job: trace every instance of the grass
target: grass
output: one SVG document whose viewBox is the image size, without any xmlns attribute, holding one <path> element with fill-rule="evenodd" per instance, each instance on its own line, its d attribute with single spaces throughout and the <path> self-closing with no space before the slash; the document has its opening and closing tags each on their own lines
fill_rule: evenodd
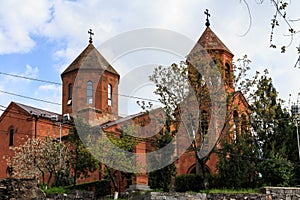
<svg viewBox="0 0 300 200">
<path fill-rule="evenodd" d="M 69 193 L 69 190 L 62 187 L 51 187 L 53 188 L 44 189 L 44 192 L 47 194 L 45 195 L 54 194 L 60 194 Z"/>
<path fill-rule="evenodd" d="M 201 190 L 200 193 L 212 193 L 217 194 L 215 193 L 228 194 L 243 194 L 256 193 L 260 193 L 260 190 L 258 189 L 213 189 L 209 190 Z"/>
</svg>

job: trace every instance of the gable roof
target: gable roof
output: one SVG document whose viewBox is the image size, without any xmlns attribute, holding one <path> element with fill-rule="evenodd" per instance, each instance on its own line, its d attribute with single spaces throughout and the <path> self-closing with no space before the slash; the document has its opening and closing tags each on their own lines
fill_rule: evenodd
<svg viewBox="0 0 300 200">
<path fill-rule="evenodd" d="M 30 106 L 15 102 L 11 102 L 9 105 L 2 114 L 0 118 L 0 121 L 9 113 L 13 106 L 20 108 L 20 111 L 25 115 L 37 115 L 37 116 L 45 118 L 50 120 L 51 116 L 56 115 L 59 117 L 61 117 L 61 115 L 57 113 L 52 112 L 38 108 L 37 108 Z"/>
<path fill-rule="evenodd" d="M 233 57 L 233 54 L 225 45 L 217 36 L 211 29 L 210 27 L 206 27 L 205 31 L 203 33 L 199 39 L 197 43 L 193 48 L 191 52 L 197 52 L 200 44 L 201 46 L 201 47 L 207 50 L 222 50 L 232 55 Z M 197 47 L 198 45 L 198 49 Z"/>
<path fill-rule="evenodd" d="M 99 52 L 94 46 L 91 42 L 74 61 L 69 65 L 61 75 L 63 76 L 64 74 L 81 69 L 98 69 L 107 71 L 118 76 L 120 75 L 118 73 L 107 61 Z"/>
<path fill-rule="evenodd" d="M 15 102 L 11 102 L 13 103 L 24 110 L 26 112 L 30 115 L 36 115 L 41 117 L 48 118 L 49 118 L 50 120 L 51 116 L 55 115 L 59 116 L 61 115 L 50 111 L 49 111 L 34 107 L 30 106 Z"/>
</svg>

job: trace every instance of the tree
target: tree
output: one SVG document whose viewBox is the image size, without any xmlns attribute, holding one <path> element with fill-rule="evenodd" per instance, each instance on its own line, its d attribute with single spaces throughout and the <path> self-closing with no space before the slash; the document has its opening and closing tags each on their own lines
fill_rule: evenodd
<svg viewBox="0 0 300 200">
<path fill-rule="evenodd" d="M 161 189 L 165 192 L 169 191 L 172 185 L 172 178 L 176 176 L 176 167 L 174 162 L 169 165 L 161 169 L 149 173 L 149 184 L 151 188 L 156 189 Z M 158 134 L 152 142 L 151 144 L 154 149 L 159 149 L 170 143 L 175 133 L 171 131 L 171 126 L 169 118 L 168 120 L 167 118 L 166 123 L 164 129 Z M 155 162 L 151 162 L 152 165 L 160 161 L 158 160 Z M 172 159 L 169 157 L 164 157 L 164 159 Z M 174 148 L 176 147 L 173 144 Z"/>
<path fill-rule="evenodd" d="M 218 151 L 218 158 L 219 158 L 217 166 L 218 172 L 217 177 L 218 183 L 218 187 L 225 188 L 239 189 L 242 188 L 257 188 L 257 180 L 258 176 L 257 171 L 257 160 L 258 152 L 255 143 L 254 139 L 249 131 L 247 133 L 243 133 L 238 135 L 235 141 L 222 140 L 221 145 L 222 149 Z"/>
<path fill-rule="evenodd" d="M 43 139 L 38 138 L 36 139 L 28 138 L 24 143 L 17 146 L 11 148 L 15 155 L 7 157 L 7 164 L 13 168 L 13 176 L 21 178 L 38 178 L 40 175 L 42 178 L 42 183 L 45 184 L 45 176 L 48 175 L 47 185 L 49 185 L 51 180 L 53 176 L 56 177 L 61 170 L 65 170 L 67 167 L 67 163 L 68 157 L 67 150 L 63 144 L 54 139 L 49 136 Z"/>
<path fill-rule="evenodd" d="M 289 43 L 284 45 L 280 46 L 281 53 L 287 52 L 286 51 L 286 49 L 292 44 L 293 40 L 295 34 L 299 33 L 299 30 L 296 30 L 294 26 L 295 26 L 295 22 L 296 22 L 300 21 L 299 17 L 289 16 L 288 13 L 288 7 L 292 5 L 292 1 L 284 0 L 271 0 L 270 2 L 274 9 L 274 15 L 272 16 L 270 26 L 271 24 L 270 41 L 270 48 L 277 48 L 276 42 L 274 42 L 274 36 L 276 33 L 276 28 L 283 25 L 287 28 L 286 29 L 287 33 L 284 35 L 289 37 L 290 39 Z M 248 10 L 249 16 L 249 26 L 247 30 L 244 35 L 245 35 L 249 32 L 252 25 L 252 20 L 251 11 L 247 0 L 242 0 L 244 1 L 239 1 L 245 4 Z M 256 2 L 259 4 L 264 4 L 265 0 L 261 0 Z M 297 50 L 299 54 L 300 52 L 300 47 L 297 47 Z"/>
<path fill-rule="evenodd" d="M 73 184 L 75 187 L 76 183 L 76 179 L 80 177 L 81 176 L 88 177 L 90 172 L 93 172 L 97 170 L 99 166 L 98 160 L 91 154 L 89 150 L 85 147 L 80 138 L 75 127 L 73 129 L 68 136 L 67 142 L 70 155 L 71 155 L 69 161 L 70 165 L 72 168 L 74 172 L 73 179 Z"/>
<path fill-rule="evenodd" d="M 261 162 L 259 166 L 259 171 L 262 176 L 262 183 L 265 184 L 278 186 L 283 185 L 290 185 L 294 177 L 293 167 L 291 162 L 287 153 L 292 155 L 296 148 L 292 147 L 290 142 L 292 139 L 292 128 L 289 115 L 282 110 L 281 102 L 278 98 L 278 94 L 272 83 L 272 79 L 268 77 L 268 73 L 266 70 L 265 72 L 258 81 L 256 87 L 256 89 L 253 93 L 253 101 L 251 105 L 252 109 L 252 125 L 260 151 L 260 156 Z"/>
<path fill-rule="evenodd" d="M 190 147 L 194 151 L 197 164 L 196 173 L 204 175 L 204 181 L 206 181 L 205 176 L 206 172 L 205 168 L 205 164 L 209 157 L 213 148 L 219 137 L 217 129 L 217 124 L 222 124 L 222 120 L 225 118 L 226 106 L 225 98 L 225 94 L 220 75 L 220 70 L 219 66 L 215 67 L 215 63 L 210 60 L 208 55 L 201 48 L 200 51 L 195 50 L 194 53 L 189 55 L 189 62 L 181 62 L 178 64 L 175 63 L 168 67 L 158 66 L 150 77 L 150 79 L 156 86 L 155 94 L 159 95 L 159 100 L 162 104 L 166 115 L 171 121 L 172 126 L 176 129 L 181 126 L 184 127 L 184 131 L 188 141 L 190 142 L 186 149 Z M 217 118 L 210 117 L 214 122 L 210 133 L 204 125 L 207 124 L 208 116 L 205 116 L 209 113 L 203 111 L 203 107 L 207 108 L 211 111 L 210 115 Z M 213 111 L 210 108 L 218 108 Z"/>
<path fill-rule="evenodd" d="M 88 124 L 80 120 L 75 121 L 77 131 L 80 133 L 80 137 L 83 143 L 91 153 L 100 163 L 100 167 L 104 166 L 106 170 L 107 174 L 113 185 L 115 193 L 115 198 L 118 198 L 119 188 L 119 183 L 123 181 L 122 179 L 126 178 L 130 172 L 138 171 L 138 165 L 136 162 L 136 158 L 134 155 L 134 151 L 136 146 L 140 141 L 132 136 L 135 130 L 134 124 L 120 124 L 118 127 L 119 132 L 117 133 L 114 131 L 105 130 L 105 127 L 98 126 L 92 127 Z"/>
</svg>

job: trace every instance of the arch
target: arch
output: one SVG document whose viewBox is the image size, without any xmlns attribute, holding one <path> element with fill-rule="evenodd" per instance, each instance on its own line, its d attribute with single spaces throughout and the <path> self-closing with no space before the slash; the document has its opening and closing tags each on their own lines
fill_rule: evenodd
<svg viewBox="0 0 300 200">
<path fill-rule="evenodd" d="M 92 81 L 88 81 L 87 84 L 87 102 L 88 104 L 92 104 L 93 102 L 93 85 Z"/>
<path fill-rule="evenodd" d="M 192 164 L 188 169 L 186 174 L 196 174 L 196 164 Z M 209 168 L 206 164 L 205 166 L 205 172 L 209 174 L 211 173 Z M 202 170 L 200 170 L 200 174 L 202 175 Z"/>
<path fill-rule="evenodd" d="M 187 174 L 196 174 L 196 164 L 192 164 L 194 165 L 191 165 L 187 171 Z"/>
<path fill-rule="evenodd" d="M 111 106 L 112 106 L 112 85 L 110 84 L 108 84 L 108 105 Z"/>
<path fill-rule="evenodd" d="M 14 139 L 15 131 L 14 127 L 11 126 L 9 129 L 9 146 L 13 146 L 14 144 Z"/>
</svg>

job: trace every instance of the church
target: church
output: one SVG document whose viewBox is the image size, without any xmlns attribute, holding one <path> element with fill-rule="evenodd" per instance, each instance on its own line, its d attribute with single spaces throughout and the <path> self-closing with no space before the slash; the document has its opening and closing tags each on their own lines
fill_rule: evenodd
<svg viewBox="0 0 300 200">
<path fill-rule="evenodd" d="M 94 46 L 90 36 L 89 44 L 67 68 L 61 73 L 62 85 L 62 113 L 56 113 L 15 102 L 10 103 L 0 117 L 1 136 L 0 145 L 0 158 L 9 155 L 14 155 L 10 147 L 19 145 L 26 138 L 43 138 L 49 135 L 55 138 L 60 138 L 68 135 L 73 125 L 69 123 L 59 125 L 53 122 L 53 115 L 60 119 L 65 117 L 72 118 L 79 115 L 88 122 L 92 127 L 99 127 L 107 132 L 120 134 L 120 126 L 128 121 L 135 121 L 139 127 L 139 131 L 143 132 L 143 125 L 147 123 L 148 117 L 146 113 L 139 113 L 125 117 L 120 117 L 118 113 L 118 95 L 118 87 L 120 76 L 116 70 L 108 62 Z M 234 86 L 233 69 L 232 62 L 234 55 L 211 29 L 207 18 L 205 29 L 197 42 L 197 44 L 202 46 L 210 56 L 214 62 L 218 62 L 220 66 L 220 73 L 224 83 L 224 89 L 227 99 L 226 123 L 230 125 L 222 125 L 221 132 L 232 130 L 232 138 L 234 139 L 242 127 L 240 126 L 247 121 L 249 117 L 249 105 L 241 92 L 235 90 Z M 197 161 L 194 151 L 188 148 L 185 152 L 176 159 L 175 163 L 177 171 L 177 175 L 197 173 Z M 211 151 L 205 160 L 205 170 L 209 173 L 217 173 L 216 165 L 218 160 L 218 155 Z M 148 175 L 145 171 L 134 176 L 134 182 L 136 189 L 148 187 Z M 0 159 L 0 179 L 10 177 L 9 172 L 10 166 L 8 166 L 5 159 Z M 136 145 L 134 152 L 138 154 L 147 154 L 150 148 L 146 141 L 142 141 Z M 206 107 L 201 107 L 201 112 L 207 115 L 201 128 L 203 132 L 209 128 L 210 110 Z M 94 173 L 89 177 L 78 182 L 85 182 L 98 180 L 102 177 Z M 221 135 L 214 146 L 216 148 L 220 147 L 220 140 L 227 139 Z M 189 54 L 197 53 L 196 44 Z M 142 158 L 141 162 L 146 162 L 146 158 Z"/>
</svg>

